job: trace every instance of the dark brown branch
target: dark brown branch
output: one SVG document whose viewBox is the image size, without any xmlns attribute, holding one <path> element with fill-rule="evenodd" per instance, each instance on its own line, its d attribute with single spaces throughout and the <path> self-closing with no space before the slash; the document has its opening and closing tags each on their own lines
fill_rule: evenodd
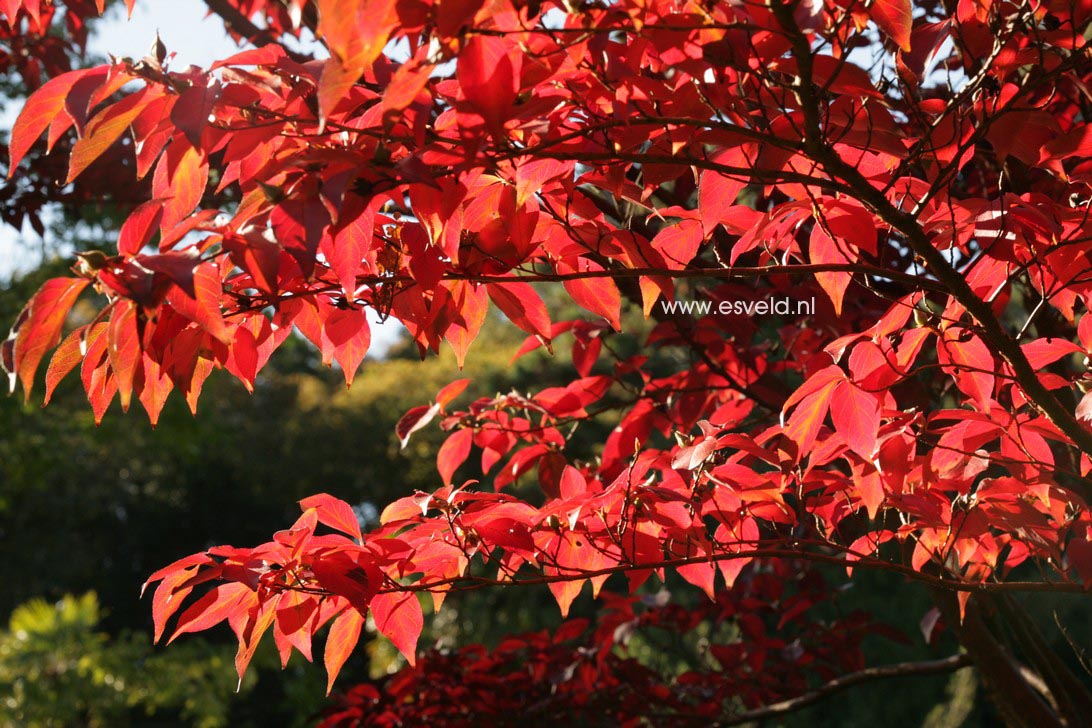
<svg viewBox="0 0 1092 728">
<path fill-rule="evenodd" d="M 940 609 L 946 623 L 950 625 L 977 668 L 980 677 L 1006 725 L 1015 728 L 1061 728 L 1062 722 L 1035 686 L 1037 676 L 1032 677 L 990 628 L 985 619 L 982 608 L 984 603 L 973 597 L 969 599 L 962 613 L 954 594 L 934 591 L 934 601 Z"/>
<path fill-rule="evenodd" d="M 204 0 L 210 12 L 220 16 L 229 30 L 245 38 L 251 43 L 258 45 L 277 41 L 269 31 L 258 26 L 241 12 L 228 0 Z"/>
<path fill-rule="evenodd" d="M 719 726 L 732 726 L 764 720 L 791 713 L 821 701 L 848 688 L 878 680 L 891 678 L 949 673 L 970 665 L 971 661 L 967 655 L 959 654 L 946 658 L 932 661 L 899 663 L 891 665 L 869 668 L 839 677 L 814 690 L 803 695 L 739 714 L 712 724 Z"/>
<path fill-rule="evenodd" d="M 257 46 L 281 42 L 276 34 L 265 28 L 259 26 L 241 12 L 228 0 L 204 0 L 206 6 L 211 13 L 220 17 L 230 31 L 246 39 L 248 43 Z M 300 62 L 310 59 L 306 56 L 295 52 L 285 46 L 284 51 L 293 59 Z"/>
</svg>

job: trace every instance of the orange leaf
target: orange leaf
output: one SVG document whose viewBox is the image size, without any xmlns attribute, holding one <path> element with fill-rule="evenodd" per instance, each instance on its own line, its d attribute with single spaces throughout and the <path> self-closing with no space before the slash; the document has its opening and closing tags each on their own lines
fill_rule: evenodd
<svg viewBox="0 0 1092 728">
<path fill-rule="evenodd" d="M 511 322 L 526 332 L 539 336 L 545 341 L 549 341 L 552 327 L 548 311 L 538 294 L 529 283 L 514 281 L 509 283 L 495 283 L 487 286 L 490 298 Z"/>
<path fill-rule="evenodd" d="M 608 278 L 576 278 L 564 280 L 563 286 L 576 303 L 586 310 L 605 318 L 616 331 L 620 330 L 621 297 L 615 282 Z M 594 271 L 603 270 L 599 265 L 582 260 L 582 271 Z M 565 271 L 559 270 L 559 272 L 576 272 L 575 270 Z"/>
<path fill-rule="evenodd" d="M 450 486 L 455 472 L 466 460 L 470 453 L 473 435 L 473 431 L 469 429 L 460 429 L 447 438 L 439 450 L 437 457 L 437 468 L 445 485 Z"/>
<path fill-rule="evenodd" d="M 911 52 L 912 3 L 908 0 L 876 0 L 870 10 L 872 18 L 880 29 L 899 45 L 904 52 Z"/>
<path fill-rule="evenodd" d="M 843 381 L 835 387 L 831 405 L 831 415 L 835 430 L 841 434 L 851 449 L 870 463 L 875 451 L 880 420 L 880 407 L 876 395 L 868 393 L 848 381 Z"/>
<path fill-rule="evenodd" d="M 237 610 L 245 608 L 251 597 L 256 600 L 257 594 L 244 584 L 236 582 L 217 585 L 190 606 L 179 618 L 175 631 L 169 639 L 168 644 L 183 634 L 206 630 L 226 620 Z"/>
<path fill-rule="evenodd" d="M 55 351 L 46 372 L 46 389 L 43 406 L 48 404 L 56 387 L 65 376 L 78 366 L 83 357 L 84 337 L 88 330 L 87 326 L 81 326 L 69 334 L 61 343 Z"/>
<path fill-rule="evenodd" d="M 446 408 L 450 403 L 464 392 L 469 384 L 473 380 L 464 378 L 464 379 L 455 380 L 444 387 L 438 393 L 435 400 L 441 409 Z"/>
<path fill-rule="evenodd" d="M 139 400 L 147 413 L 153 429 L 158 423 L 159 417 L 170 393 L 173 389 L 173 383 L 159 363 L 145 352 L 143 356 L 143 382 L 139 395 Z"/>
<path fill-rule="evenodd" d="M 364 618 L 359 612 L 352 608 L 348 608 L 337 617 L 331 627 L 327 637 L 324 655 L 324 661 L 328 676 L 327 695 L 329 695 L 338 674 L 359 640 L 361 629 L 364 623 Z"/>
<path fill-rule="evenodd" d="M 837 385 L 837 381 L 831 381 L 815 392 L 803 399 L 790 417 L 784 433 L 799 445 L 801 455 L 808 453 L 813 445 L 830 405 L 833 392 Z"/>
<path fill-rule="evenodd" d="M 46 282 L 25 306 L 13 331 L 14 339 L 11 378 L 11 387 L 13 391 L 16 374 L 25 390 L 25 398 L 29 400 L 35 373 L 46 351 L 55 346 L 59 342 L 63 326 L 72 307 L 80 294 L 90 282 L 83 278 L 54 278 Z"/>
<path fill-rule="evenodd" d="M 363 309 L 358 310 L 336 308 L 331 310 L 323 325 L 323 333 L 333 346 L 333 358 L 342 369 L 347 386 L 351 386 L 354 377 L 370 346 L 370 328 Z"/>
<path fill-rule="evenodd" d="M 838 242 L 830 236 L 821 224 L 817 222 L 812 230 L 809 251 L 811 264 L 848 264 L 855 261 L 857 254 L 855 246 L 843 240 Z M 843 298 L 852 278 L 852 274 L 847 271 L 815 272 L 816 280 L 832 301 L 836 315 L 841 315 Z"/>
<path fill-rule="evenodd" d="M 157 164 L 153 177 L 152 189 L 155 196 L 164 200 L 161 224 L 162 229 L 169 230 L 177 225 L 192 212 L 200 203 L 208 183 L 209 167 L 201 152 L 186 142 L 175 139 Z"/>
<path fill-rule="evenodd" d="M 12 129 L 9 149 L 10 161 L 8 176 L 13 176 L 19 163 L 44 131 L 55 123 L 60 125 L 52 138 L 55 138 L 74 124 L 74 120 L 65 111 L 65 104 L 68 96 L 77 82 L 101 78 L 100 83 L 105 80 L 109 69 L 108 65 L 93 68 L 76 70 L 61 74 L 49 80 L 29 96 Z"/>
<path fill-rule="evenodd" d="M 120 138 L 125 131 L 137 118 L 155 97 L 144 88 L 99 112 L 89 123 L 82 138 L 74 144 L 70 158 L 69 171 L 66 183 L 70 183 Z"/>
<path fill-rule="evenodd" d="M 455 352 L 459 367 L 462 368 L 467 351 L 484 323 L 488 307 L 488 299 L 485 286 L 472 284 L 466 281 L 457 280 L 444 283 L 451 292 L 453 312 L 453 319 L 444 336 Z"/>
<path fill-rule="evenodd" d="M 359 522 L 356 515 L 349 504 L 326 493 L 320 493 L 299 501 L 300 508 L 304 510 L 315 508 L 319 522 L 348 535 L 359 541 L 363 540 Z"/>
<path fill-rule="evenodd" d="M 86 349 L 81 370 L 81 378 L 94 414 L 96 424 L 100 423 L 109 405 L 118 389 L 118 385 L 109 364 L 108 335 L 109 323 L 101 322 L 92 329 L 86 340 Z"/>
<path fill-rule="evenodd" d="M 365 71 L 381 53 L 397 20 L 395 12 L 396 0 L 317 0 L 319 18 L 317 33 L 324 41 L 332 57 L 325 63 L 319 85 L 320 119 L 325 120 Z"/>
<path fill-rule="evenodd" d="M 377 629 L 393 643 L 406 658 L 410 665 L 415 664 L 417 642 L 423 627 L 423 613 L 415 592 L 393 593 L 378 594 L 371 600 L 370 607 Z"/>
<path fill-rule="evenodd" d="M 138 325 L 136 304 L 128 300 L 118 300 L 110 319 L 108 334 L 108 352 L 111 367 L 118 386 L 123 411 L 127 411 L 129 406 L 136 376 L 141 364 L 141 346 Z"/>
</svg>

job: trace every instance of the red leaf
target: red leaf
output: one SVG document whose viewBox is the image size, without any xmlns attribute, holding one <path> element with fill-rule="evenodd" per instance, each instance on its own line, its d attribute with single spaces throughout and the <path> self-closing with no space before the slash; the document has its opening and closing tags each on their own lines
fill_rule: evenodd
<svg viewBox="0 0 1092 728">
<path fill-rule="evenodd" d="M 834 388 L 831 406 L 831 415 L 835 430 L 841 434 L 851 449 L 870 463 L 875 455 L 880 418 L 880 407 L 876 395 L 864 391 L 848 381 L 843 381 Z"/>
<path fill-rule="evenodd" d="M 223 67 L 232 66 L 248 66 L 252 65 L 263 66 L 274 66 L 282 59 L 286 57 L 285 49 L 280 45 L 271 43 L 258 48 L 245 50 L 213 63 L 209 70 L 216 70 Z"/>
<path fill-rule="evenodd" d="M 192 586 L 180 587 L 183 583 L 190 580 L 196 570 L 183 568 L 179 564 L 179 569 L 172 573 L 164 574 L 153 595 L 152 610 L 154 631 L 153 642 L 158 644 L 164 632 L 166 623 L 170 618 L 182 605 L 192 590 Z M 204 554 L 191 556 L 193 564 L 203 560 Z"/>
<path fill-rule="evenodd" d="M 175 127 L 184 134 L 194 148 L 200 148 L 203 133 L 209 122 L 209 118 L 220 95 L 221 90 L 219 82 L 214 80 L 207 84 L 203 85 L 199 82 L 182 92 L 173 107 L 171 113 L 171 120 Z"/>
<path fill-rule="evenodd" d="M 911 0 L 876 0 L 869 9 L 872 18 L 883 32 L 896 42 L 903 51 L 911 52 L 912 5 Z"/>
<path fill-rule="evenodd" d="M 942 343 L 938 350 L 938 359 L 955 379 L 960 390 L 973 399 L 981 412 L 990 412 L 996 377 L 992 372 L 997 371 L 993 355 L 988 346 L 968 329 L 953 326 L 945 330 Z"/>
<path fill-rule="evenodd" d="M 546 307 L 532 285 L 517 281 L 509 283 L 494 283 L 487 286 L 490 298 L 511 322 L 526 332 L 539 336 L 545 341 L 549 341 L 552 324 Z"/>
<path fill-rule="evenodd" d="M 400 419 L 396 426 L 395 431 L 399 439 L 401 449 L 405 448 L 412 434 L 426 426 L 442 408 L 437 403 L 429 406 L 418 406 L 411 409 Z"/>
<path fill-rule="evenodd" d="M 455 472 L 466 460 L 469 456 L 473 437 L 473 431 L 469 429 L 460 429 L 447 438 L 439 450 L 437 457 L 437 467 L 445 485 L 450 486 Z"/>
<path fill-rule="evenodd" d="M 46 351 L 57 345 L 69 312 L 80 294 L 90 282 L 83 278 L 55 278 L 47 281 L 35 294 L 24 308 L 13 331 L 14 341 L 12 356 L 11 388 L 14 392 L 15 376 L 22 384 L 27 402 L 30 396 L 36 371 Z"/>
<path fill-rule="evenodd" d="M 361 542 L 363 538 L 357 517 L 352 508 L 349 504 L 326 493 L 320 493 L 301 500 L 299 504 L 303 510 L 315 508 L 319 522 L 338 530 Z"/>
<path fill-rule="evenodd" d="M 886 496 L 879 473 L 872 464 L 861 466 L 854 466 L 853 471 L 856 489 L 870 519 L 875 518 Z"/>
<path fill-rule="evenodd" d="M 576 468 L 570 465 L 566 465 L 563 470 L 560 480 L 559 489 L 561 498 L 566 499 L 574 498 L 579 496 L 586 492 L 588 487 L 587 481 L 583 474 Z"/>
<path fill-rule="evenodd" d="M 217 585 L 195 602 L 180 616 L 174 632 L 168 641 L 168 645 L 182 634 L 206 630 L 228 619 L 237 611 L 247 609 L 249 600 L 257 600 L 257 595 L 244 584 L 235 582 Z"/>
<path fill-rule="evenodd" d="M 152 237 L 161 223 L 163 212 L 164 200 L 151 200 L 138 206 L 126 219 L 121 228 L 118 241 L 118 251 L 120 255 L 127 256 L 137 255 L 151 241 Z"/>
<path fill-rule="evenodd" d="M 1023 351 L 1033 369 L 1037 370 L 1047 366 L 1064 357 L 1076 353 L 1084 351 L 1071 340 L 1062 338 L 1040 338 L 1022 345 Z"/>
<path fill-rule="evenodd" d="M 484 0 L 447 0 L 435 7 L 437 30 L 442 38 L 448 38 L 456 35 L 463 29 L 465 25 L 472 22 L 478 12 L 484 6 Z"/>
<path fill-rule="evenodd" d="M 416 660 L 416 647 L 419 636 L 423 628 L 423 616 L 420 604 L 414 592 L 377 594 L 371 602 L 371 609 L 376 628 L 392 642 L 406 658 L 410 665 L 414 665 Z"/>
<path fill-rule="evenodd" d="M 801 456 L 809 453 L 829 409 L 834 389 L 839 385 L 838 380 L 831 380 L 803 399 L 793 412 L 789 419 L 784 433 L 799 445 Z"/>
<path fill-rule="evenodd" d="M 490 547 L 498 547 L 509 552 L 515 551 L 524 553 L 529 556 L 534 552 L 535 544 L 527 524 L 512 518 L 500 517 L 491 517 L 474 523 L 474 528 L 483 543 Z"/>
<path fill-rule="evenodd" d="M 221 309 L 223 292 L 223 284 L 221 279 L 219 266 L 215 261 L 199 265 L 194 271 L 193 282 L 195 297 L 190 297 L 180 290 L 173 290 L 168 293 L 168 300 L 175 311 L 198 324 L 211 335 L 222 343 L 229 345 L 234 341 L 234 333 L 225 323 Z"/>
<path fill-rule="evenodd" d="M 192 298 L 196 298 L 195 275 L 200 259 L 199 251 L 195 248 L 189 248 L 183 251 L 169 251 L 161 254 L 145 255 L 136 256 L 134 260 L 143 268 L 162 274 Z"/>
<path fill-rule="evenodd" d="M 118 300 L 110 319 L 108 334 L 108 350 L 110 362 L 117 385 L 123 411 L 127 411 L 137 374 L 142 360 L 137 308 L 133 302 L 126 300 Z"/>
<path fill-rule="evenodd" d="M 621 297 L 615 282 L 608 278 L 578 278 L 574 279 L 566 279 L 563 284 L 566 290 L 576 303 L 586 310 L 603 317 L 617 331 L 621 330 Z M 582 260 L 582 271 L 598 271 L 603 269 L 597 264 Z"/>
<path fill-rule="evenodd" d="M 168 148 L 157 164 L 153 178 L 152 190 L 156 197 L 164 200 L 161 225 L 164 230 L 172 229 L 191 213 L 200 203 L 208 183 L 209 167 L 204 155 L 195 147 L 185 142 L 176 139 Z"/>
<path fill-rule="evenodd" d="M 312 274 L 316 262 L 315 258 L 326 228 L 330 221 L 328 211 L 317 198 L 286 200 L 273 209 L 270 219 L 275 238 L 281 245 L 296 261 L 305 277 Z"/>
<path fill-rule="evenodd" d="M 1075 570 L 1076 574 L 1081 580 L 1086 588 L 1092 586 L 1092 543 L 1086 538 L 1073 538 L 1066 549 L 1066 556 L 1070 566 Z"/>
<path fill-rule="evenodd" d="M 364 623 L 364 618 L 356 609 L 349 608 L 344 611 L 336 618 L 331 627 L 327 637 L 324 655 L 324 662 L 328 675 L 327 695 L 329 695 L 338 674 L 358 642 L 362 627 Z"/>
<path fill-rule="evenodd" d="M 284 591 L 277 601 L 274 625 L 274 638 L 281 657 L 282 669 L 286 667 L 293 647 L 302 654 L 307 661 L 312 661 L 312 631 L 319 604 L 318 600 L 315 596 L 294 591 Z"/>
<path fill-rule="evenodd" d="M 371 248 L 374 234 L 374 212 L 370 207 L 365 212 L 337 231 L 336 235 L 324 235 L 320 244 L 322 252 L 341 285 L 347 299 L 352 300 L 356 297 L 357 277 L 362 271 L 364 257 Z"/>
<path fill-rule="evenodd" d="M 323 325 L 325 335 L 333 346 L 333 357 L 342 369 L 347 386 L 351 386 L 355 373 L 364 359 L 370 345 L 370 328 L 363 309 L 358 310 L 336 308 L 329 313 Z"/>
<path fill-rule="evenodd" d="M 359 0 L 318 0 L 319 21 L 317 30 L 333 57 L 324 66 L 318 90 L 320 119 L 326 119 L 364 72 L 382 52 L 395 22 L 395 0 L 377 0 L 366 2 Z"/>
<path fill-rule="evenodd" d="M 568 576 L 576 574 L 585 569 L 595 569 L 598 563 L 603 561 L 603 557 L 592 549 L 580 535 L 569 532 L 561 532 L 556 538 L 551 546 L 546 549 L 547 556 L 557 562 L 556 574 Z M 568 616 L 571 605 L 582 589 L 587 579 L 573 578 L 566 580 L 551 581 L 548 586 L 558 604 L 562 617 Z"/>
<path fill-rule="evenodd" d="M 460 369 L 464 365 L 466 353 L 484 323 L 488 307 L 488 298 L 485 286 L 473 284 L 467 281 L 458 280 L 444 282 L 451 292 L 453 320 L 443 335 L 454 351 Z"/>
<path fill-rule="evenodd" d="M 844 240 L 835 240 L 829 235 L 824 227 L 817 222 L 812 230 L 809 251 L 811 264 L 849 264 L 856 260 L 857 252 L 854 246 Z M 815 273 L 816 280 L 832 301 L 836 315 L 841 315 L 843 297 L 853 276 L 850 272 L 829 271 Z"/>
<path fill-rule="evenodd" d="M 117 381 L 113 375 L 109 364 L 108 341 L 109 322 L 102 322 L 94 328 L 86 340 L 86 350 L 81 370 L 81 378 L 95 417 L 96 424 L 100 423 L 118 388 Z"/>
<path fill-rule="evenodd" d="M 930 58 L 948 36 L 951 28 L 951 18 L 934 23 L 923 23 L 914 28 L 911 33 L 910 43 L 911 51 L 899 50 L 898 61 L 902 67 L 909 71 L 920 81 L 925 72 L 927 64 Z"/>
<path fill-rule="evenodd" d="M 698 202 L 702 226 L 706 235 L 711 235 L 717 225 L 729 218 L 738 194 L 746 184 L 746 179 L 726 176 L 715 170 L 706 169 L 701 174 L 698 193 Z M 728 166 L 743 167 L 747 161 L 738 147 L 719 150 L 710 161 Z"/>
<path fill-rule="evenodd" d="M 140 387 L 139 400 L 149 417 L 149 421 L 153 428 L 158 424 L 159 417 L 169 395 L 173 388 L 173 383 L 160 364 L 145 352 L 143 356 L 143 383 Z"/>
<path fill-rule="evenodd" d="M 389 118 L 405 109 L 416 101 L 427 86 L 433 66 L 412 60 L 404 64 L 399 65 L 383 94 L 382 109 L 385 118 Z"/>
<path fill-rule="evenodd" d="M 267 601 L 259 606 L 256 610 L 251 610 L 246 616 L 246 620 L 237 632 L 239 636 L 239 646 L 235 659 L 235 664 L 240 686 L 262 636 L 272 624 L 276 614 L 273 603 Z"/>
<path fill-rule="evenodd" d="M 336 552 L 328 556 L 324 556 L 313 561 L 311 567 L 323 588 L 338 596 L 344 597 L 353 607 L 362 612 L 366 611 L 371 600 L 383 584 L 382 572 L 363 554 L 351 555 L 345 552 Z"/>
<path fill-rule="evenodd" d="M 258 371 L 259 357 L 257 343 L 252 332 L 244 326 L 238 326 L 235 330 L 234 336 L 229 349 L 229 354 L 226 368 L 244 384 L 248 391 L 253 392 L 254 382 Z"/>
<path fill-rule="evenodd" d="M 519 90 L 519 56 L 511 57 L 508 51 L 510 44 L 506 39 L 490 36 L 472 35 L 459 55 L 456 73 L 461 91 L 472 107 L 481 115 L 492 132 L 499 135 L 503 132 L 503 123 L 507 120 Z"/>
<path fill-rule="evenodd" d="M 436 397 L 436 402 L 442 410 L 448 406 L 451 402 L 464 392 L 472 379 L 459 379 L 450 383 L 440 390 Z"/>
<path fill-rule="evenodd" d="M 100 83 L 105 80 L 110 66 L 100 66 L 93 68 L 75 70 L 61 74 L 49 80 L 29 96 L 13 126 L 9 147 L 10 162 L 8 175 L 9 179 L 14 175 L 20 162 L 33 145 L 46 129 L 58 119 L 62 119 L 60 130 L 67 129 L 74 123 L 70 115 L 65 112 L 66 99 L 76 83 L 93 79 Z"/>
<path fill-rule="evenodd" d="M 257 288 L 268 294 L 276 293 L 278 289 L 278 275 L 281 259 L 281 248 L 275 241 L 267 238 L 263 234 L 254 233 L 244 236 L 230 234 L 224 235 L 223 244 L 233 262 L 250 275 Z"/>
<path fill-rule="evenodd" d="M 82 326 L 71 332 L 61 343 L 55 351 L 46 372 L 45 382 L 46 388 L 43 406 L 48 404 L 57 386 L 71 371 L 77 367 L 83 358 L 84 338 L 88 331 L 88 326 Z"/>
<path fill-rule="evenodd" d="M 704 233 L 702 223 L 696 220 L 683 220 L 677 224 L 663 228 L 651 241 L 651 246 L 661 254 L 669 269 L 680 270 L 686 267 L 693 260 L 704 241 Z"/>
<path fill-rule="evenodd" d="M 142 89 L 103 109 L 90 121 L 82 138 L 77 141 L 72 150 L 66 183 L 70 183 L 120 138 L 125 131 L 156 97 Z"/>
<path fill-rule="evenodd" d="M 713 561 L 686 564 L 676 568 L 679 575 L 689 583 L 703 590 L 710 600 L 715 599 L 715 583 L 716 567 Z"/>
</svg>

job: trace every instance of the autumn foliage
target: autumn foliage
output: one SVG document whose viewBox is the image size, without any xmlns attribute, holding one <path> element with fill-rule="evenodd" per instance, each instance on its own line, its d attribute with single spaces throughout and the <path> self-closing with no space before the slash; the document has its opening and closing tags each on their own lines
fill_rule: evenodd
<svg viewBox="0 0 1092 728">
<path fill-rule="evenodd" d="M 882 629 L 864 618 L 807 629 L 796 643 L 768 634 L 759 615 L 774 609 L 781 627 L 807 624 L 810 606 L 864 569 L 894 572 L 934 594 L 941 628 L 953 629 L 966 653 L 907 673 L 975 664 L 1013 725 L 1072 723 L 1091 703 L 1087 689 L 1024 631 L 1012 658 L 982 616 L 1019 590 L 1086 592 L 1092 584 L 1092 434 L 1087 363 L 1092 354 L 1092 106 L 1088 0 L 929 0 L 524 2 L 520 0 L 207 0 L 243 47 L 207 69 L 174 67 L 164 47 L 139 60 L 55 73 L 28 99 L 10 138 L 11 175 L 29 151 L 66 143 L 66 183 L 96 176 L 127 137 L 127 169 L 148 191 L 130 210 L 114 249 L 81 254 L 71 277 L 49 280 L 28 304 L 3 346 L 4 365 L 29 397 L 45 361 L 45 399 L 77 369 L 96 417 L 138 401 L 154 424 L 172 393 L 196 410 L 205 378 L 223 368 L 250 389 L 276 349 L 297 331 L 352 382 L 371 344 L 367 309 L 402 323 L 423 357 L 448 345 L 462 363 L 487 317 L 498 314 L 529 337 L 520 353 L 570 351 L 574 375 L 566 385 L 467 401 L 465 379 L 422 396 L 398 427 L 403 443 L 424 426 L 443 428 L 436 490 L 393 501 L 366 533 L 350 505 L 323 494 L 302 501 L 299 521 L 256 548 L 219 547 L 179 560 L 148 578 L 157 639 L 229 624 L 238 638 L 240 676 L 263 636 L 312 660 L 312 637 L 327 626 L 323 658 L 332 684 L 369 618 L 414 665 L 382 687 L 357 686 L 328 722 L 397 721 L 400 711 L 446 711 L 461 688 L 488 721 L 490 687 L 518 661 L 540 677 L 519 685 L 530 697 L 550 674 L 576 681 L 535 703 L 634 721 L 653 713 L 704 720 L 779 704 L 869 668 L 856 648 L 862 631 Z M 564 615 L 586 589 L 604 604 L 599 625 L 571 621 L 562 633 L 515 636 L 494 652 L 420 653 L 424 604 L 437 611 L 452 590 L 546 583 Z M 684 633 L 702 619 L 748 623 L 740 642 L 711 647 L 720 668 L 668 682 L 622 654 L 621 624 L 637 625 L 657 619 Z M 635 608 L 637 589 L 675 574 L 708 596 L 704 609 Z M 817 297 L 818 310 L 759 319 L 718 312 L 719 301 Z M 30 28 L 48 3 L 0 2 L 8 28 Z M 603 423 L 609 431 L 590 460 L 572 454 L 574 432 Z M 71 307 L 82 296 L 100 306 L 94 319 L 66 329 Z M 545 304 L 560 292 L 584 315 L 562 319 Z M 472 458 L 488 479 L 461 483 L 455 473 Z M 674 300 L 711 301 L 709 311 L 665 307 Z M 636 327 L 637 347 L 615 346 Z"/>
</svg>

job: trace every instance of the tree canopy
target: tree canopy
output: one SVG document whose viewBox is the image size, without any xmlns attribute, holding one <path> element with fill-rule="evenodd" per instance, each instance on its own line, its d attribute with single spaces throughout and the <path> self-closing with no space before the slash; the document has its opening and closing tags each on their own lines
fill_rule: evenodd
<svg viewBox="0 0 1092 728">
<path fill-rule="evenodd" d="M 403 653 L 410 667 L 384 682 L 353 687 L 326 719 L 332 725 L 481 720 L 534 704 L 540 715 L 733 724 L 786 714 L 858 682 L 975 667 L 1004 721 L 1023 726 L 1078 724 L 1092 707 L 1086 678 L 1048 644 L 1017 594 L 1086 594 L 1092 585 L 1092 427 L 1092 317 L 1091 5 L 1085 0 L 803 1 L 205 0 L 242 48 L 208 68 L 178 68 L 159 41 L 148 56 L 84 68 L 39 64 L 48 78 L 27 99 L 11 133 L 9 177 L 61 195 L 109 193 L 125 217 L 108 249 L 81 251 L 70 274 L 48 279 L 28 301 L 2 346 L 4 368 L 30 398 L 45 357 L 45 403 L 67 376 L 79 377 L 96 419 L 138 401 L 154 426 L 172 395 L 196 411 L 209 375 L 222 368 L 251 391 L 278 350 L 303 337 L 352 384 L 371 344 L 368 310 L 402 325 L 422 359 L 449 347 L 460 367 L 480 353 L 473 345 L 491 314 L 527 337 L 515 358 L 565 349 L 573 365 L 564 380 L 529 382 L 503 393 L 467 396 L 468 377 L 428 389 L 409 372 L 401 386 L 418 398 L 394 429 L 403 447 L 437 424 L 444 435 L 433 485 L 385 503 L 375 524 L 327 492 L 303 498 L 299 519 L 257 547 L 218 546 L 181 558 L 147 578 L 156 640 L 231 625 L 240 681 L 263 636 L 272 638 L 284 664 L 295 651 L 310 659 L 320 629 L 329 691 L 369 621 Z M 420 653 L 425 617 L 455 592 L 547 586 L 565 617 L 584 590 L 601 604 L 592 619 L 575 616 L 554 632 L 513 635 L 496 648 Z M 930 661 L 870 665 L 864 640 L 891 632 L 869 614 L 838 610 L 839 593 L 880 573 L 916 585 L 935 605 L 921 617 L 925 641 L 959 645 Z M 9 0 L 0 6 L 12 42 L 48 50 L 43 16 L 63 10 L 73 44 L 98 4 Z M 652 628 L 699 642 L 703 661 L 673 675 L 624 650 L 633 635 Z M 687 584 L 701 599 L 656 595 L 655 582 Z M 37 197 L 22 195 L 10 216 L 33 214 Z M 95 312 L 72 322 L 78 301 Z"/>
</svg>

